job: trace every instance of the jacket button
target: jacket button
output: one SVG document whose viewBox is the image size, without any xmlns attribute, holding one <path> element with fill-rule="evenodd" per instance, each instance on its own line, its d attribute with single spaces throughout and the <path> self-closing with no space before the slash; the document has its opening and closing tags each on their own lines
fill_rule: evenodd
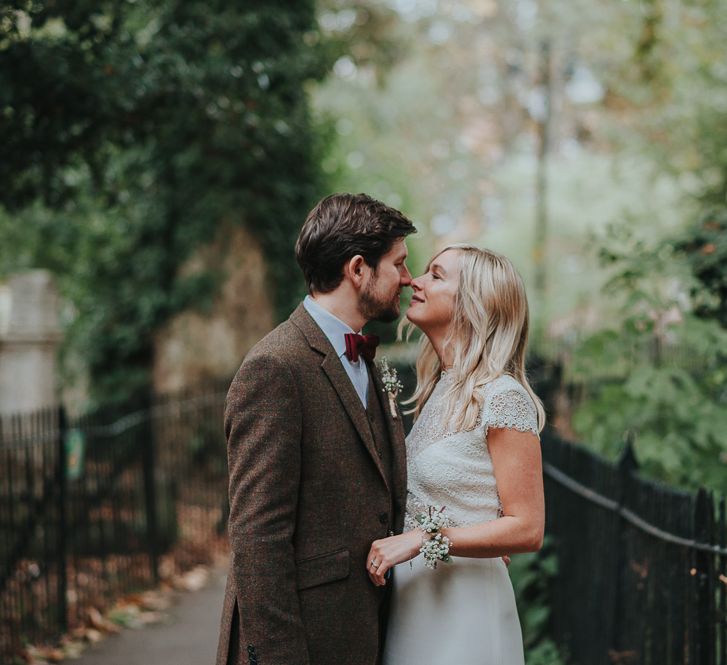
<svg viewBox="0 0 727 665">
<path fill-rule="evenodd" d="M 379 514 L 379 520 L 382 525 L 388 523 L 388 521 L 389 517 L 387 512 L 382 512 L 384 513 Z"/>
</svg>

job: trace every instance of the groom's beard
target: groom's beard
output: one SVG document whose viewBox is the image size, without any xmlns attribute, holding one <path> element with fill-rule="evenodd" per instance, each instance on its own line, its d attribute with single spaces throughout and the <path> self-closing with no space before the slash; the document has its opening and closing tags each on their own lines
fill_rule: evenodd
<svg viewBox="0 0 727 665">
<path fill-rule="evenodd" d="M 400 291 L 397 289 L 391 297 L 387 300 L 375 291 L 376 281 L 369 284 L 361 294 L 359 304 L 361 314 L 368 320 L 374 320 L 389 323 L 393 322 L 399 317 L 400 309 Z"/>
</svg>

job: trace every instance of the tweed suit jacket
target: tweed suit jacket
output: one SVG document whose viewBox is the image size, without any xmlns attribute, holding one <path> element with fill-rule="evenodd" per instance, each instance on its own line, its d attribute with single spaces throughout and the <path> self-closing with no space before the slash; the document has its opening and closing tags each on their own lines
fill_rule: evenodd
<svg viewBox="0 0 727 665">
<path fill-rule="evenodd" d="M 372 541 L 402 530 L 406 493 L 406 469 L 404 435 L 400 413 L 396 419 L 384 408 L 391 458 L 391 474 L 385 473 L 364 408 L 333 346 L 301 304 L 289 319 L 263 338 L 247 355 L 229 389 L 225 413 L 229 471 L 231 566 L 226 589 L 216 665 L 228 664 L 291 665 L 376 665 L 379 658 L 382 614 L 389 589 L 375 586 L 366 573 L 366 558 Z M 381 395 L 384 388 L 375 366 L 368 364 L 374 389 Z"/>
</svg>

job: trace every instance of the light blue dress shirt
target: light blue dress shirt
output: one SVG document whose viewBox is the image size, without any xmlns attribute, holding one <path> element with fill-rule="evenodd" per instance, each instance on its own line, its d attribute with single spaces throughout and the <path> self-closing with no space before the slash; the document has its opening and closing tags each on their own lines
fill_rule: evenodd
<svg viewBox="0 0 727 665">
<path fill-rule="evenodd" d="M 331 343 L 365 408 L 367 407 L 367 398 L 369 379 L 365 360 L 361 357 L 355 362 L 351 362 L 345 354 L 345 334 L 355 332 L 345 323 L 332 314 L 309 296 L 306 296 L 303 302 L 304 307 L 321 329 Z"/>
</svg>

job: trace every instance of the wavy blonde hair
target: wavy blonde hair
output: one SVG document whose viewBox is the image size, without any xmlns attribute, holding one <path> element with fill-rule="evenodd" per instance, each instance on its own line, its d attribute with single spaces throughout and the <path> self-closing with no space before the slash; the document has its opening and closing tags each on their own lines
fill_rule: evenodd
<svg viewBox="0 0 727 665">
<path fill-rule="evenodd" d="M 470 430 L 476 427 L 483 401 L 482 386 L 507 373 L 522 384 L 533 400 L 537 411 L 539 431 L 544 427 L 545 415 L 542 403 L 532 389 L 526 377 L 525 358 L 529 326 L 529 308 L 522 279 L 509 259 L 497 253 L 468 244 L 452 244 L 443 249 L 430 259 L 427 270 L 435 259 L 447 250 L 456 250 L 460 257 L 460 273 L 458 289 L 455 296 L 453 317 L 443 348 L 453 350 L 452 382 L 444 395 L 445 408 L 445 422 L 455 431 Z M 440 360 L 426 335 L 421 334 L 416 365 L 417 386 L 413 395 L 406 403 L 416 405 L 410 412 L 417 417 L 436 386 L 442 371 Z M 407 339 L 415 327 L 404 319 L 400 331 L 407 327 Z"/>
</svg>

